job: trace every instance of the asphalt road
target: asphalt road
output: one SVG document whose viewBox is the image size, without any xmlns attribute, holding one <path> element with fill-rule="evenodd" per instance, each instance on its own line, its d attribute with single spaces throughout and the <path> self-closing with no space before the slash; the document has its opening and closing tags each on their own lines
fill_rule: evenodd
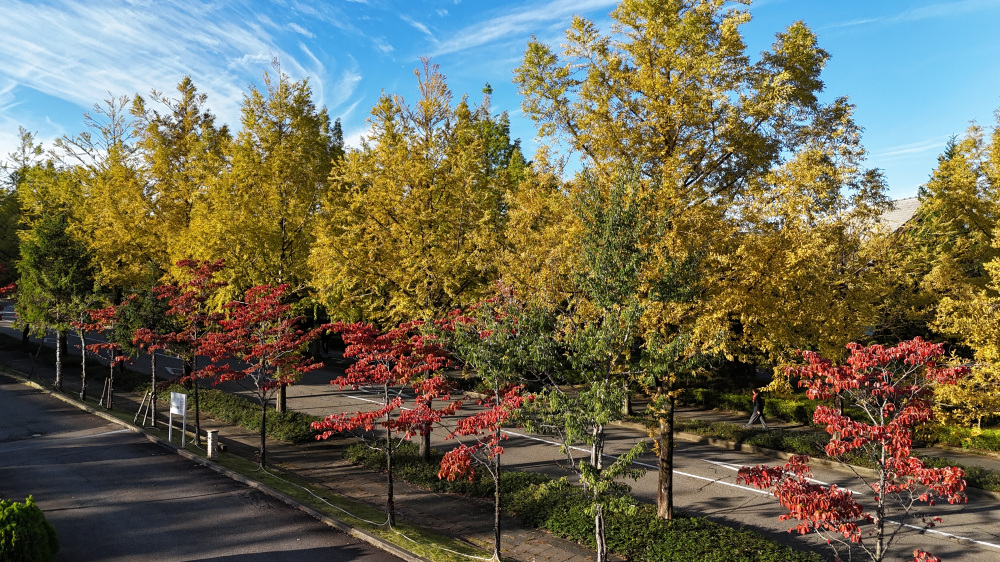
<svg viewBox="0 0 1000 562">
<path fill-rule="evenodd" d="M 30 493 L 56 529 L 62 544 L 58 559 L 69 561 L 102 560 L 107 561 L 148 560 L 175 561 L 204 560 L 227 561 L 282 560 L 311 561 L 390 561 L 399 559 L 333 529 L 284 504 L 170 452 L 136 434 L 0 375 L 0 497 L 22 501 Z"/>
<path fill-rule="evenodd" d="M 768 492 L 758 490 L 736 483 L 736 471 L 741 465 L 780 464 L 773 458 L 711 447 L 707 445 L 678 442 L 675 452 L 675 507 L 685 513 L 705 516 L 731 524 L 755 529 L 784 543 L 802 548 L 808 546 L 826 554 L 825 540 L 814 534 L 803 536 L 786 532 L 792 525 L 777 518 L 785 512 Z M 894 559 L 911 559 L 914 548 L 923 548 L 946 560 L 967 561 L 1000 561 L 1000 506 L 996 500 L 971 498 L 967 504 L 955 505 L 939 504 L 923 511 L 928 515 L 943 517 L 944 521 L 930 530 L 923 530 L 918 519 L 913 527 L 901 526 L 892 551 Z M 307 374 L 301 382 L 288 387 L 288 408 L 320 416 L 375 407 L 378 396 L 363 390 L 339 390 L 328 385 L 334 371 L 322 370 Z M 549 437 L 510 429 L 503 459 L 504 465 L 513 469 L 541 471 L 556 477 L 571 474 L 565 470 L 566 456 L 559 451 L 559 444 Z M 633 483 L 633 493 L 640 499 L 655 503 L 657 482 L 656 461 L 652 453 L 647 453 L 638 460 L 639 466 L 648 470 L 644 477 Z M 871 495 L 852 475 L 816 467 L 814 477 L 819 481 L 833 483 L 855 490 L 863 504 Z M 636 431 L 611 427 L 606 447 L 608 454 L 623 453 L 644 436 Z M 432 444 L 445 449 L 456 442 L 443 439 L 457 418 L 453 417 L 433 434 Z M 180 362 L 174 358 L 158 358 L 158 364 L 179 372 Z M 231 383 L 221 388 L 241 393 L 239 385 Z M 131 367 L 141 371 L 148 360 L 139 360 Z M 582 449 L 576 451 L 577 457 L 587 453 Z"/>
</svg>

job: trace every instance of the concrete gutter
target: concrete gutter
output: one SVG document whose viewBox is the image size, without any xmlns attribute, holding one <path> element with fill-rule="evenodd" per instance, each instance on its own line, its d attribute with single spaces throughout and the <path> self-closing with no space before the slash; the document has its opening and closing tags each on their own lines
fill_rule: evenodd
<svg viewBox="0 0 1000 562">
<path fill-rule="evenodd" d="M 0 371 L 18 380 L 24 384 L 101 418 L 119 425 L 143 436 L 148 440 L 233 480 L 253 488 L 309 515 L 327 525 L 409 562 L 432 562 L 428 559 L 417 555 L 376 535 L 323 513 L 294 499 L 289 496 L 262 483 L 188 451 L 181 449 L 170 443 L 148 433 L 143 429 L 100 410 L 96 409 L 27 379 L 24 375 L 5 366 L 0 366 Z"/>
</svg>

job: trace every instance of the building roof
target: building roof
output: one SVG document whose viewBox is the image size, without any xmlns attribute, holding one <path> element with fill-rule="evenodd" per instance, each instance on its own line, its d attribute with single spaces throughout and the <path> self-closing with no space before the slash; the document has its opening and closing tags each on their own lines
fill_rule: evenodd
<svg viewBox="0 0 1000 562">
<path fill-rule="evenodd" d="M 916 212 L 919 206 L 919 197 L 911 197 L 892 201 L 892 208 L 881 215 L 879 222 L 885 225 L 890 232 L 894 232 L 900 228 L 912 218 Z"/>
</svg>

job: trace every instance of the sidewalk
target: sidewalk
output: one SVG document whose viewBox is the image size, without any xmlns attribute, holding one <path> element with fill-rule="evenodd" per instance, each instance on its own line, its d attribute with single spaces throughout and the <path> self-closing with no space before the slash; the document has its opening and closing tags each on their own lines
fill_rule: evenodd
<svg viewBox="0 0 1000 562">
<path fill-rule="evenodd" d="M 346 439 L 332 439 L 320 442 L 297 445 L 268 439 L 268 465 L 287 471 L 338 496 L 365 503 L 383 511 L 386 493 L 384 476 L 355 466 L 342 459 L 341 451 L 350 441 Z M 493 507 L 491 502 L 422 490 L 397 479 L 394 484 L 397 519 L 460 540 L 487 553 L 492 549 L 493 533 Z M 593 559 L 596 555 L 590 549 L 554 536 L 544 531 L 525 527 L 511 517 L 503 519 L 502 552 L 505 559 L 524 562 L 564 562 L 575 560 Z M 226 445 L 228 453 L 252 460 L 260 438 L 256 433 L 203 416 L 200 424 L 203 430 L 218 430 L 221 442 Z M 24 375 L 31 371 L 32 357 L 24 352 L 5 349 L 0 351 L 0 364 Z M 63 393 L 76 399 L 79 392 L 79 369 L 72 367 L 64 370 Z M 36 364 L 34 381 L 50 389 L 54 379 L 54 368 L 40 358 Z M 118 392 L 115 396 L 115 409 L 133 414 L 138 410 L 140 396 Z M 88 383 L 88 406 L 99 409 L 96 402 L 101 388 Z M 87 369 L 92 381 L 103 380 L 103 366 Z M 160 404 L 158 410 L 161 415 L 166 409 L 166 405 Z M 165 423 L 165 417 L 159 417 L 159 422 Z"/>
</svg>

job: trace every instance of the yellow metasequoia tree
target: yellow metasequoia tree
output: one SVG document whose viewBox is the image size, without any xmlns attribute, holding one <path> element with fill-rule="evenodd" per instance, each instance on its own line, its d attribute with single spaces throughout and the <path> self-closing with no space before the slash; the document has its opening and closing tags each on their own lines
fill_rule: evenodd
<svg viewBox="0 0 1000 562">
<path fill-rule="evenodd" d="M 258 284 L 290 284 L 292 293 L 303 297 L 309 277 L 307 258 L 314 239 L 319 208 L 328 188 L 327 178 L 332 165 L 342 152 L 342 141 L 338 126 L 332 125 L 325 108 L 317 109 L 312 98 L 312 91 L 306 80 L 293 81 L 276 66 L 275 76 L 265 72 L 263 89 L 252 87 L 244 98 L 241 111 L 241 129 L 226 151 L 229 167 L 208 187 L 207 204 L 192 218 L 198 257 L 227 260 L 221 277 L 230 284 L 220 294 L 220 298 L 231 298 Z"/>
<path fill-rule="evenodd" d="M 682 369 L 698 354 L 719 353 L 736 357 L 752 346 L 772 354 L 803 342 L 799 329 L 807 325 L 810 338 L 829 341 L 837 337 L 819 323 L 849 318 L 852 327 L 863 325 L 862 315 L 845 307 L 823 308 L 839 298 L 863 294 L 864 263 L 858 240 L 864 221 L 878 213 L 883 185 L 878 174 L 860 168 L 861 151 L 849 104 L 841 98 L 827 105 L 816 99 L 823 86 L 820 75 L 828 56 L 805 23 L 792 23 L 756 61 L 750 61 L 739 28 L 750 19 L 749 13 L 724 0 L 624 0 L 611 14 L 610 34 L 602 34 L 594 23 L 576 17 L 559 52 L 533 39 L 514 78 L 524 98 L 523 109 L 553 142 L 568 145 L 597 176 L 610 179 L 623 166 L 639 170 L 638 195 L 656 186 L 652 210 L 658 235 L 647 240 L 648 258 L 639 287 L 645 310 L 646 354 Z M 650 368 L 646 384 L 653 396 L 652 410 L 661 422 L 659 514 L 672 517 L 672 419 L 678 373 L 669 368 Z M 782 315 L 796 317 L 794 330 L 780 327 Z"/>
<path fill-rule="evenodd" d="M 423 69 L 417 72 L 420 100 L 408 106 L 399 95 L 383 95 L 371 112 L 369 134 L 332 169 L 330 193 L 323 202 L 322 214 L 310 260 L 315 288 L 334 316 L 388 323 L 414 318 L 431 318 L 480 299 L 496 277 L 498 250 L 503 243 L 508 219 L 506 200 L 524 166 L 517 142 L 510 142 L 506 115 L 497 117 L 490 114 L 489 89 L 481 106 L 472 108 L 464 98 L 453 106 L 451 93 L 439 68 L 425 59 Z"/>
<path fill-rule="evenodd" d="M 199 233 L 191 231 L 194 216 L 207 214 L 207 197 L 209 186 L 226 168 L 226 150 L 231 139 L 227 126 L 216 127 L 214 115 L 205 107 L 207 96 L 198 92 L 190 77 L 184 77 L 176 88 L 178 97 L 172 98 L 155 91 L 149 96 L 156 106 L 150 107 L 142 97 L 136 96 L 133 101 L 132 112 L 138 120 L 137 144 L 149 190 L 151 211 L 145 227 L 164 247 L 162 253 L 165 262 L 156 264 L 162 272 L 171 271 L 178 260 L 195 257 L 194 251 L 198 246 Z"/>
<path fill-rule="evenodd" d="M 936 320 L 932 326 L 972 349 L 974 357 L 972 374 L 955 385 L 946 385 L 935 390 L 937 409 L 942 418 L 967 425 L 981 425 L 983 418 L 1000 414 L 1000 260 L 996 235 L 1000 211 L 1000 126 L 995 127 L 987 143 L 981 127 L 973 126 L 962 141 L 950 143 L 931 179 L 922 190 L 920 229 L 914 237 L 918 244 L 915 251 L 922 251 L 926 258 L 921 287 L 923 291 L 945 295 L 936 306 Z"/>
<path fill-rule="evenodd" d="M 79 214 L 82 231 L 93 254 L 101 283 L 107 287 L 122 288 L 138 284 L 148 270 L 149 262 L 163 268 L 168 260 L 165 245 L 150 224 L 155 198 L 148 186 L 135 141 L 136 122 L 129 114 L 130 97 L 111 97 L 95 107 L 93 114 L 85 114 L 85 121 L 89 130 L 75 137 L 64 137 L 56 141 L 56 149 L 66 170 L 77 178 L 82 187 L 82 207 L 73 212 Z"/>
</svg>

